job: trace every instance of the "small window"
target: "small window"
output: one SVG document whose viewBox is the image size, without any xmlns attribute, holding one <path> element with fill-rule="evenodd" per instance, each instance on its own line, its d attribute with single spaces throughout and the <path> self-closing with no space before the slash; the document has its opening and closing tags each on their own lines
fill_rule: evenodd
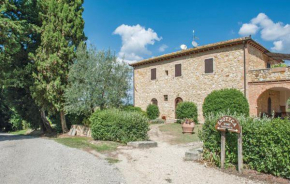
<svg viewBox="0 0 290 184">
<path fill-rule="evenodd" d="M 181 65 L 182 64 L 176 64 L 175 67 L 175 77 L 182 76 Z"/>
<path fill-rule="evenodd" d="M 168 101 L 168 95 L 164 95 L 164 101 Z"/>
<path fill-rule="evenodd" d="M 158 106 L 158 102 L 156 98 L 154 98 L 151 100 L 151 104 L 155 104 L 154 105 Z"/>
<path fill-rule="evenodd" d="M 267 63 L 267 68 L 271 68 L 271 64 L 269 63 Z"/>
<path fill-rule="evenodd" d="M 165 70 L 166 75 L 168 76 L 168 70 Z"/>
<path fill-rule="evenodd" d="M 155 80 L 156 78 L 156 68 L 152 69 L 151 70 L 151 80 Z"/>
<path fill-rule="evenodd" d="M 213 58 L 209 58 L 211 59 L 205 59 L 205 73 L 213 73 Z"/>
</svg>

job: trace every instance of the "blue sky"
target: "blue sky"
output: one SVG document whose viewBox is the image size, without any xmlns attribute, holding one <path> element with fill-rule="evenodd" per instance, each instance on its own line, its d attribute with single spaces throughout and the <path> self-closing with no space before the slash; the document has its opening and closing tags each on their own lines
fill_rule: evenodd
<svg viewBox="0 0 290 184">
<path fill-rule="evenodd" d="M 85 0 L 84 6 L 85 10 L 83 15 L 85 22 L 85 33 L 88 38 L 89 42 L 95 44 L 98 49 L 106 49 L 110 48 L 116 52 L 119 57 L 125 55 L 125 59 L 131 62 L 180 50 L 180 45 L 185 44 L 188 48 L 192 47 L 192 30 L 195 30 L 196 35 L 199 39 L 197 41 L 198 45 L 203 45 L 216 42 L 240 37 L 252 33 L 253 38 L 270 50 L 278 52 L 286 52 L 290 53 L 290 24 L 290 10 L 290 0 L 278 1 L 259 0 L 245 1 L 226 1 L 162 0 Z"/>
</svg>

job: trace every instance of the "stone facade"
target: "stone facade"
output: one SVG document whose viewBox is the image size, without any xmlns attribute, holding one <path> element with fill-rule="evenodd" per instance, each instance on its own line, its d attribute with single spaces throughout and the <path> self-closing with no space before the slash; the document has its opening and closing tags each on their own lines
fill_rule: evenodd
<svg viewBox="0 0 290 184">
<path fill-rule="evenodd" d="M 162 116 L 166 116 L 167 119 L 175 119 L 175 99 L 179 97 L 184 101 L 191 101 L 196 103 L 198 108 L 199 120 L 203 121 L 202 110 L 202 106 L 204 99 L 211 91 L 226 88 L 235 88 L 243 91 L 243 82 L 244 78 L 243 73 L 243 48 L 242 44 L 237 46 L 231 47 L 205 52 L 197 54 L 155 63 L 139 66 L 134 68 L 135 94 L 135 106 L 141 107 L 144 111 L 154 97 L 158 100 L 158 106 Z M 204 60 L 208 58 L 213 58 L 214 73 L 206 74 L 205 75 Z M 179 77 L 175 77 L 175 64 L 182 64 L 182 76 Z M 151 69 L 156 67 L 157 75 L 157 80 L 151 80 Z M 164 101 L 164 95 L 168 95 L 168 101 Z"/>
<path fill-rule="evenodd" d="M 249 84 L 260 79 L 264 80 L 281 78 L 285 77 L 290 79 L 290 71 L 283 74 L 275 73 L 270 71 L 271 75 L 269 73 L 269 69 L 264 70 L 267 66 L 267 62 L 272 63 L 278 62 L 270 59 L 259 49 L 252 44 L 241 42 L 241 44 L 230 45 L 226 47 L 211 49 L 204 51 L 179 56 L 150 63 L 145 60 L 139 65 L 134 65 L 134 105 L 140 107 L 144 110 L 151 103 L 152 99 L 157 99 L 160 112 L 160 117 L 164 116 L 168 119 L 175 119 L 176 98 L 180 98 L 184 101 L 190 101 L 196 103 L 198 110 L 198 118 L 201 123 L 203 122 L 202 107 L 205 97 L 214 90 L 229 88 L 234 88 L 239 90 L 244 93 L 244 89 L 246 89 L 246 97 L 248 98 L 252 115 L 257 115 L 257 111 L 264 111 L 264 107 L 258 110 L 257 106 L 265 106 L 266 93 L 258 102 L 257 100 L 264 91 L 258 90 L 259 95 L 253 95 L 253 91 L 257 86 Z M 205 59 L 213 58 L 213 73 L 205 73 Z M 175 64 L 181 64 L 182 76 L 175 77 Z M 156 79 L 151 81 L 151 69 L 156 68 Z M 274 106 L 279 100 L 278 98 L 272 101 Z M 244 78 L 244 70 L 246 70 L 246 82 Z M 169 57 L 174 54 L 164 55 Z M 280 93 L 275 93 L 278 97 Z M 246 68 L 243 67 L 245 62 Z M 255 98 L 253 103 L 253 97 Z"/>
</svg>

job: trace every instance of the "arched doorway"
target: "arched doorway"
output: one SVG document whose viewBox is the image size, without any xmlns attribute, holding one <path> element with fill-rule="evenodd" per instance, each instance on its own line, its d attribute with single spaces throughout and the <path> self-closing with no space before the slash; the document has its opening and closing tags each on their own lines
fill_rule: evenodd
<svg viewBox="0 0 290 184">
<path fill-rule="evenodd" d="M 176 113 L 176 109 L 178 104 L 184 101 L 183 100 L 181 97 L 177 97 L 175 100 L 175 118 L 177 118 Z"/>
<path fill-rule="evenodd" d="M 154 105 L 158 106 L 158 102 L 156 98 L 154 98 L 151 100 L 151 104 L 155 104 Z"/>
<path fill-rule="evenodd" d="M 287 114 L 287 110 L 286 112 L 287 106 L 287 102 L 290 96 L 290 90 L 286 88 L 280 87 L 276 87 L 268 89 L 261 93 L 257 99 L 257 115 L 261 117 L 261 116 L 266 115 L 271 118 L 274 114 L 274 117 L 285 117 Z"/>
</svg>

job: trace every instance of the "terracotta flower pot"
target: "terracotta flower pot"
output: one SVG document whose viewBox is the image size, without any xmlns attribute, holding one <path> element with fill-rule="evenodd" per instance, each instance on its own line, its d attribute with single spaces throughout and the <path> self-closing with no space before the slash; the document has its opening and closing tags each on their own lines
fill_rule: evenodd
<svg viewBox="0 0 290 184">
<path fill-rule="evenodd" d="M 182 128 L 183 132 L 181 133 L 189 133 L 193 134 L 194 129 L 195 125 L 195 123 L 191 120 L 185 120 L 182 124 Z"/>
<path fill-rule="evenodd" d="M 271 72 L 273 73 L 278 72 L 285 72 L 286 71 L 286 67 L 278 67 L 274 68 L 271 68 Z"/>
</svg>

